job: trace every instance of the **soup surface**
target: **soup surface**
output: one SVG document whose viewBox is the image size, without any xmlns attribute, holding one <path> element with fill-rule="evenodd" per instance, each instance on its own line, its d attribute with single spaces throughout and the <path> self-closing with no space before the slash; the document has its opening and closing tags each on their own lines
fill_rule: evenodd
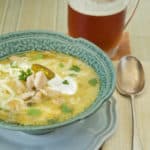
<svg viewBox="0 0 150 150">
<path fill-rule="evenodd" d="M 16 123 L 23 125 L 39 125 L 54 124 L 58 122 L 62 122 L 71 118 L 77 115 L 82 112 L 92 104 L 96 97 L 98 93 L 100 82 L 98 77 L 95 71 L 89 66 L 80 60 L 74 57 L 52 51 L 32 51 L 21 54 L 11 56 L 0 61 L 0 119 L 7 122 Z"/>
</svg>

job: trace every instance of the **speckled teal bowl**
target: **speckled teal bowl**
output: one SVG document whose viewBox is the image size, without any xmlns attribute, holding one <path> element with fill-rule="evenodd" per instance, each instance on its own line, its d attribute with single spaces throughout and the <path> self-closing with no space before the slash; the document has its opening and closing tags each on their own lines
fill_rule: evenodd
<svg viewBox="0 0 150 150">
<path fill-rule="evenodd" d="M 70 124 L 86 118 L 91 115 L 102 106 L 102 104 L 110 98 L 115 88 L 115 80 L 116 82 L 114 70 L 111 60 L 105 55 L 101 49 L 86 40 L 79 38 L 80 39 L 75 39 L 63 34 L 53 32 L 41 31 L 25 31 L 23 32 L 19 32 L 11 33 L 3 35 L 0 36 L 0 58 L 3 58 L 11 55 L 17 53 L 33 50 L 54 50 L 58 52 L 62 52 L 69 55 L 75 56 L 82 60 L 95 69 L 100 78 L 101 83 L 99 88 L 99 92 L 97 97 L 92 105 L 86 110 L 82 113 L 81 113 L 77 116 L 71 119 L 61 123 L 57 123 L 53 125 L 35 126 L 24 126 L 16 124 L 9 123 L 2 121 L 0 121 L 0 127 L 6 128 L 8 129 L 26 132 L 32 134 L 43 134 L 52 131 L 56 129 Z M 85 95 L 86 93 L 86 88 L 85 90 Z"/>
</svg>

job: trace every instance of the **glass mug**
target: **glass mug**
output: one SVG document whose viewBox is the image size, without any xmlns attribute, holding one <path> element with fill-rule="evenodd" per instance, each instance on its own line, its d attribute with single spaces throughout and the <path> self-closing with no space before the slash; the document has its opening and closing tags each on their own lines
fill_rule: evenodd
<svg viewBox="0 0 150 150">
<path fill-rule="evenodd" d="M 110 58 L 112 58 L 116 53 L 124 30 L 127 25 L 131 19 L 139 3 L 139 0 L 68 0 L 68 31 L 69 35 L 75 37 L 75 38 L 80 37 L 82 37 L 94 43 L 107 53 Z M 126 16 L 128 15 L 126 15 L 128 11 L 127 10 L 129 7 L 131 3 L 133 7 L 133 3 L 134 3 L 134 7 L 130 8 L 130 14 L 128 18 Z"/>
</svg>

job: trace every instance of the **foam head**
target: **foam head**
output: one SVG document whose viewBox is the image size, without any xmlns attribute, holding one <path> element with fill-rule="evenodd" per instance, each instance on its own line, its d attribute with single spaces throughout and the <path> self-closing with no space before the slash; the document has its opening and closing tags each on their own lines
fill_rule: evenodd
<svg viewBox="0 0 150 150">
<path fill-rule="evenodd" d="M 117 13 L 121 11 L 127 7 L 129 0 L 70 0 L 69 3 L 70 7 L 79 12 L 87 15 L 99 16 L 103 16 L 110 15 Z"/>
</svg>

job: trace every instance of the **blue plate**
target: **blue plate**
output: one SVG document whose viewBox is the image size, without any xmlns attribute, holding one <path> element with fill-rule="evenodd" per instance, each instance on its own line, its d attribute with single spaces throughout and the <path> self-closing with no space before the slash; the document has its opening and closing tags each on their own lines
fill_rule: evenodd
<svg viewBox="0 0 150 150">
<path fill-rule="evenodd" d="M 109 101 L 105 102 L 101 108 L 93 115 L 86 119 L 78 122 L 69 126 L 62 128 L 48 134 L 42 135 L 30 135 L 22 132 L 6 130 L 7 129 L 0 129 L 0 149 L 5 150 L 21 150 L 19 149 L 26 150 L 50 150 L 48 149 L 55 150 L 98 150 L 105 140 L 111 136 L 115 130 L 117 122 L 116 124 L 117 119 L 116 114 L 116 102 L 114 98 L 112 97 Z"/>
</svg>

